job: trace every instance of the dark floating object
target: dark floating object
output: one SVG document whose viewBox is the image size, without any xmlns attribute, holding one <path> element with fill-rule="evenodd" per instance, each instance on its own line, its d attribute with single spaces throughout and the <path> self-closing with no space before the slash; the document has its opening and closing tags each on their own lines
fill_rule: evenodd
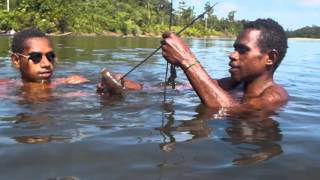
<svg viewBox="0 0 320 180">
<path fill-rule="evenodd" d="M 122 84 L 120 80 L 115 79 L 115 78 L 105 67 L 101 72 L 102 83 L 106 86 L 106 91 L 111 94 L 122 94 L 123 90 L 125 89 Z"/>
</svg>

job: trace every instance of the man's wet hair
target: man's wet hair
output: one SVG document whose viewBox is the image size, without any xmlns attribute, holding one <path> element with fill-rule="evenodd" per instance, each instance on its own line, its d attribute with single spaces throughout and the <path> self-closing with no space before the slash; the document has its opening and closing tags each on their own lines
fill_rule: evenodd
<svg viewBox="0 0 320 180">
<path fill-rule="evenodd" d="M 15 34 L 12 41 L 11 47 L 11 51 L 14 53 L 23 53 L 26 47 L 26 41 L 31 38 L 48 38 L 45 33 L 44 33 L 38 29 L 32 28 L 24 30 L 23 30 Z"/>
<path fill-rule="evenodd" d="M 277 67 L 278 67 L 285 55 L 288 47 L 287 40 L 288 39 L 286 34 L 282 26 L 278 23 L 272 19 L 268 18 L 269 19 L 258 19 L 254 21 L 250 21 L 245 23 L 244 25 L 244 29 L 249 29 L 251 28 L 256 29 L 261 31 L 259 40 L 258 41 L 258 45 L 261 50 L 262 53 L 267 53 L 275 49 L 278 53 L 278 58 L 276 62 L 275 61 L 274 72 Z"/>
</svg>

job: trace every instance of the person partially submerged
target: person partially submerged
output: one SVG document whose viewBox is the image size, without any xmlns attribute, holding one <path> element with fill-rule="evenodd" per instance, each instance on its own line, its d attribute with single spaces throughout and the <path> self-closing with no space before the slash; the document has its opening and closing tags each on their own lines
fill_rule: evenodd
<svg viewBox="0 0 320 180">
<path fill-rule="evenodd" d="M 87 79 L 77 75 L 66 78 L 59 78 L 52 81 L 51 78 L 53 74 L 55 64 L 57 59 L 51 43 L 48 37 L 42 32 L 40 30 L 31 28 L 19 32 L 15 34 L 12 41 L 11 50 L 11 59 L 13 66 L 20 71 L 21 79 L 23 83 L 39 83 L 68 84 L 77 84 L 87 82 L 89 81 Z"/>
<path fill-rule="evenodd" d="M 209 107 L 251 107 L 256 109 L 271 108 L 277 107 L 284 104 L 288 101 L 288 93 L 283 87 L 275 83 L 273 76 L 275 71 L 280 64 L 286 53 L 287 47 L 287 36 L 281 25 L 271 19 L 259 19 L 245 23 L 243 31 L 238 35 L 233 45 L 235 50 L 229 55 L 230 77 L 217 80 L 211 78 L 204 69 L 185 43 L 173 33 L 165 33 L 163 36 L 163 46 L 162 44 L 163 55 L 168 62 L 181 67 L 189 80 L 193 88 L 200 98 L 202 103 Z M 229 94 L 229 92 L 238 88 L 244 93 L 239 102 Z"/>
<path fill-rule="evenodd" d="M 219 79 L 215 79 L 211 78 L 201 65 L 184 41 L 173 33 L 164 33 L 162 43 L 162 53 L 164 58 L 170 63 L 180 67 L 186 75 L 190 83 L 204 105 L 210 108 L 217 108 L 224 107 L 231 108 L 235 107 L 261 109 L 273 109 L 282 105 L 288 101 L 288 94 L 286 90 L 275 82 L 273 76 L 275 71 L 280 64 L 286 53 L 287 47 L 287 36 L 281 25 L 271 19 L 256 19 L 258 20 L 248 22 L 244 24 L 244 28 L 237 37 L 233 45 L 235 50 L 229 55 L 230 77 Z M 244 94 L 238 99 L 231 94 L 236 91 Z M 124 85 L 123 87 L 128 88 Z"/>
<path fill-rule="evenodd" d="M 32 90 L 36 89 L 39 94 L 39 89 L 43 89 L 46 90 L 59 85 L 64 84 L 79 84 L 84 83 L 89 81 L 89 80 L 78 75 L 75 75 L 63 78 L 58 78 L 52 79 L 55 64 L 57 60 L 56 55 L 54 51 L 51 43 L 48 37 L 44 33 L 37 29 L 31 28 L 19 32 L 15 34 L 12 41 L 11 50 L 11 61 L 13 66 L 20 72 L 21 80 L 0 80 L 1 87 L 12 85 L 20 85 L 23 89 Z M 4 97 L 4 93 L 0 93 Z"/>
</svg>

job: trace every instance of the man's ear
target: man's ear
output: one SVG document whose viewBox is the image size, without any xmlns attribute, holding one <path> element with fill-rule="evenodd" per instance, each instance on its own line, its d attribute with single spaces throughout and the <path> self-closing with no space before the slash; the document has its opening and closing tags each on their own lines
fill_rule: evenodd
<svg viewBox="0 0 320 180">
<path fill-rule="evenodd" d="M 19 56 L 13 53 L 11 55 L 11 59 L 12 65 L 13 65 L 18 69 L 20 69 L 20 58 L 18 57 Z"/>
<path fill-rule="evenodd" d="M 277 50 L 274 49 L 272 50 L 268 53 L 268 59 L 266 61 L 266 65 L 270 65 L 270 66 L 274 65 L 278 58 L 278 54 L 279 55 Z"/>
</svg>

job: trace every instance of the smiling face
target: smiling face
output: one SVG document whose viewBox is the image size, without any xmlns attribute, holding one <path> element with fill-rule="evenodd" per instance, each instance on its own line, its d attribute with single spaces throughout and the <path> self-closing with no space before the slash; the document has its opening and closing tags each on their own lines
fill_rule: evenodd
<svg viewBox="0 0 320 180">
<path fill-rule="evenodd" d="M 229 71 L 231 75 L 231 78 L 238 82 L 247 82 L 252 80 L 267 72 L 268 72 L 269 68 L 268 63 L 270 63 L 267 53 L 261 53 L 260 49 L 257 43 L 260 36 L 261 31 L 254 29 L 245 29 L 237 38 L 234 44 L 234 50 L 229 56 L 230 61 L 229 64 L 230 68 Z"/>
<path fill-rule="evenodd" d="M 21 73 L 21 77 L 24 82 L 46 82 L 50 81 L 50 79 L 53 73 L 54 63 L 54 61 L 50 61 L 51 58 L 47 55 L 50 55 L 53 50 L 50 43 L 49 39 L 45 37 L 34 37 L 32 38 L 28 38 L 24 43 L 24 49 L 23 53 L 19 54 L 15 54 L 11 55 L 13 64 L 19 69 Z M 41 54 L 39 58 L 41 57 L 41 60 L 39 62 L 32 60 L 34 54 L 38 54 L 40 53 Z"/>
</svg>

